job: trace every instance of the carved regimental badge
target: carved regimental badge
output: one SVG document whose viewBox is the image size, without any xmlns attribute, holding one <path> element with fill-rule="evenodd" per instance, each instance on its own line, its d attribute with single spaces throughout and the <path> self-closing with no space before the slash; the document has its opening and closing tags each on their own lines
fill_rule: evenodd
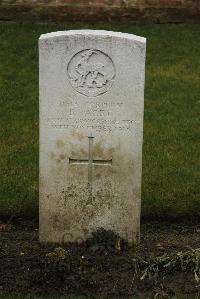
<svg viewBox="0 0 200 299">
<path fill-rule="evenodd" d="M 92 49 L 87 49 L 82 51 L 81 51 L 74 55 L 71 59 L 68 64 L 67 71 L 69 79 L 71 84 L 78 92 L 87 96 L 97 96 L 106 92 L 112 86 L 115 76 L 115 68 L 113 63 L 110 57 L 101 51 Z"/>
</svg>

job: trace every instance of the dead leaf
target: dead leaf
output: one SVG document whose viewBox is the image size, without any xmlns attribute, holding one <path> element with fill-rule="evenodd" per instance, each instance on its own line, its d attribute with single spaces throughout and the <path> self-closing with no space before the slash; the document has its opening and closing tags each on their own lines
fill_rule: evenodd
<svg viewBox="0 0 200 299">
<path fill-rule="evenodd" d="M 115 246 L 115 250 L 117 255 L 120 255 L 121 251 L 121 242 L 119 237 L 116 241 Z"/>
<path fill-rule="evenodd" d="M 162 250 L 166 249 L 159 243 L 157 244 L 156 245 L 157 249 Z"/>
<path fill-rule="evenodd" d="M 7 231 L 9 231 L 11 228 L 11 226 L 7 224 L 0 224 L 0 232 Z"/>
<path fill-rule="evenodd" d="M 155 287 L 154 289 L 153 287 L 153 292 L 155 292 L 157 294 L 161 295 L 163 297 L 168 297 L 168 294 L 163 290 L 161 288 Z"/>
</svg>

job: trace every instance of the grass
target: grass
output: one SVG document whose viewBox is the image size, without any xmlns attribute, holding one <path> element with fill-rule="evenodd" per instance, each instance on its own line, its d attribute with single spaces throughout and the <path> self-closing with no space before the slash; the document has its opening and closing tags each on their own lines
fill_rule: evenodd
<svg viewBox="0 0 200 299">
<path fill-rule="evenodd" d="M 200 203 L 198 177 L 198 115 L 200 103 L 200 25 L 150 25 L 146 26 L 126 25 L 91 26 L 86 27 L 133 33 L 147 37 L 147 54 L 145 100 L 143 163 L 142 205 L 142 216 L 148 218 L 189 217 L 200 216 Z M 16 215 L 34 217 L 38 214 L 38 79 L 38 56 L 37 41 L 40 34 L 52 31 L 84 28 L 80 24 L 63 26 L 49 25 L 30 25 L 0 24 L 0 106 L 0 167 L 1 171 L 0 192 L 0 214 L 5 216 Z"/>
</svg>

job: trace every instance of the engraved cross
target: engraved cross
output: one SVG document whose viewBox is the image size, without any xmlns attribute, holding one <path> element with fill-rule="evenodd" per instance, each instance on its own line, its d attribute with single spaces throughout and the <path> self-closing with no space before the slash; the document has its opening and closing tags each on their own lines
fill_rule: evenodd
<svg viewBox="0 0 200 299">
<path fill-rule="evenodd" d="M 94 138 L 91 134 L 88 138 L 89 140 L 89 155 L 88 159 L 79 159 L 69 158 L 69 164 L 88 164 L 88 187 L 91 200 L 92 198 L 92 192 L 93 174 L 93 165 L 112 165 L 112 159 L 107 160 L 93 159 L 93 142 Z"/>
</svg>

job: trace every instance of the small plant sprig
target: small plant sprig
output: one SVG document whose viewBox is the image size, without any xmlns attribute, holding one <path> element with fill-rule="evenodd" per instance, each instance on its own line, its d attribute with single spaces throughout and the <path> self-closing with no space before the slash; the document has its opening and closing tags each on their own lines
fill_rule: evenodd
<svg viewBox="0 0 200 299">
<path fill-rule="evenodd" d="M 178 270 L 184 272 L 190 272 L 194 273 L 194 280 L 198 283 L 200 283 L 200 248 L 196 249 L 192 249 L 185 252 L 181 251 L 168 255 L 165 254 L 161 256 L 157 257 L 153 260 L 148 261 L 148 262 L 143 260 L 142 263 L 144 268 L 141 275 L 140 280 L 143 280 L 147 278 L 157 280 L 161 273 L 164 273 L 169 272 L 173 270 Z"/>
<path fill-rule="evenodd" d="M 67 251 L 61 247 L 59 247 L 55 248 L 52 252 L 46 254 L 46 257 L 51 261 L 57 261 L 57 262 L 61 260 L 63 260 L 67 257 L 68 253 L 68 251 Z"/>
</svg>

